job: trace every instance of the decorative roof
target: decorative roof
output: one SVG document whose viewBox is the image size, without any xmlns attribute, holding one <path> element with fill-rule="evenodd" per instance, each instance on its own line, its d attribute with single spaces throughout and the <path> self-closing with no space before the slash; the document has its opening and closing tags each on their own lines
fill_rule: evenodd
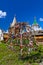
<svg viewBox="0 0 43 65">
<path fill-rule="evenodd" d="M 34 23 L 33 23 L 32 28 L 34 31 L 38 31 L 43 29 L 39 26 L 39 25 L 36 20 L 36 16 L 34 19 Z"/>
<path fill-rule="evenodd" d="M 36 22 L 36 17 L 34 17 L 34 20 L 33 25 L 38 25 L 37 20 Z"/>
<path fill-rule="evenodd" d="M 36 19 L 35 19 L 33 24 L 36 25 L 37 24 Z"/>
<path fill-rule="evenodd" d="M 16 18 L 15 16 L 11 25 L 11 28 L 12 26 L 13 28 L 16 23 Z"/>
</svg>

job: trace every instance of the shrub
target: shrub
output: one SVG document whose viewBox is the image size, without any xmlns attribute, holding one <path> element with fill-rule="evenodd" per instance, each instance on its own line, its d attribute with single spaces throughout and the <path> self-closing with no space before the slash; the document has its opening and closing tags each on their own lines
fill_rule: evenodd
<svg viewBox="0 0 43 65">
<path fill-rule="evenodd" d="M 23 43 L 24 45 L 27 44 L 25 45 L 29 44 L 29 40 L 27 39 L 23 39 Z"/>
<path fill-rule="evenodd" d="M 37 63 L 33 63 L 30 65 L 40 65 Z"/>
</svg>

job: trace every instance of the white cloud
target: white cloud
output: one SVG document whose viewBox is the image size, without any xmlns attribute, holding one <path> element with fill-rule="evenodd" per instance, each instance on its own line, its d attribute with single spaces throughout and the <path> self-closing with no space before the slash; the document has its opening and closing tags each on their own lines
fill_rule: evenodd
<svg viewBox="0 0 43 65">
<path fill-rule="evenodd" d="M 43 18 L 38 19 L 41 21 L 43 21 Z"/>
<path fill-rule="evenodd" d="M 0 12 L 0 18 L 4 18 L 7 14 L 7 13 L 2 11 L 1 9 Z"/>
</svg>

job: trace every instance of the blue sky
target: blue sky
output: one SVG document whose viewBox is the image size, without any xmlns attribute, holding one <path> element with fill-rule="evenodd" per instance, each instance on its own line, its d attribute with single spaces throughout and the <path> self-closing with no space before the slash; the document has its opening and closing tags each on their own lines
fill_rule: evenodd
<svg viewBox="0 0 43 65">
<path fill-rule="evenodd" d="M 9 27 L 11 22 L 12 22 L 15 15 L 16 15 L 17 21 L 21 21 L 22 23 L 22 21 L 29 22 L 30 25 L 31 23 L 31 26 L 34 20 L 34 16 L 36 16 L 37 22 L 43 29 L 43 0 L 1 0 L 0 3 L 0 27 L 1 29 L 6 31 Z"/>
</svg>

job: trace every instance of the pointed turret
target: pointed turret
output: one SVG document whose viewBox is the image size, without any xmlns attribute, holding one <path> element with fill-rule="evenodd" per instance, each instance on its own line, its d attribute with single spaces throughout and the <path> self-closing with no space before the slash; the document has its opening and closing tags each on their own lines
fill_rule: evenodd
<svg viewBox="0 0 43 65">
<path fill-rule="evenodd" d="M 39 25 L 36 20 L 36 17 L 34 17 L 34 23 L 32 25 L 32 29 L 35 31 L 41 30 L 40 26 Z"/>
<path fill-rule="evenodd" d="M 16 18 L 15 16 L 11 25 L 11 27 L 15 27 L 13 26 L 15 25 L 17 21 L 16 22 Z"/>
<path fill-rule="evenodd" d="M 34 17 L 34 20 L 33 25 L 38 25 L 37 20 L 36 22 L 36 17 Z"/>
</svg>

